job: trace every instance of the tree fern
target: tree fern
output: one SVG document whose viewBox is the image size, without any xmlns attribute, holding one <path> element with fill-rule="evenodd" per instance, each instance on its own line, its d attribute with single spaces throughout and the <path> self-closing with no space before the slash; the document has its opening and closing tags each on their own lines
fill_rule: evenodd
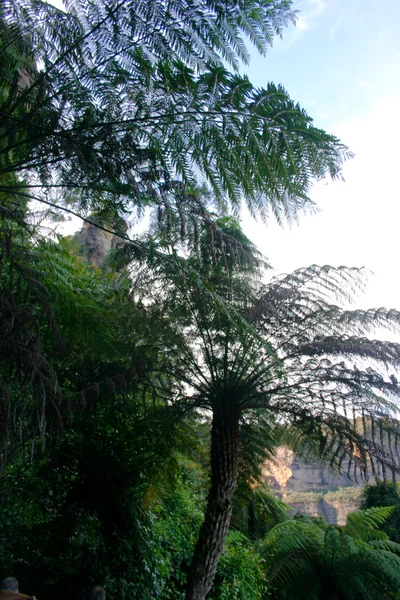
<svg viewBox="0 0 400 600">
<path fill-rule="evenodd" d="M 31 196 L 62 208 L 54 190 L 73 190 L 78 209 L 84 214 L 87 207 L 93 210 L 104 204 L 114 207 L 114 211 L 135 211 L 137 207 L 149 206 L 171 211 L 180 218 L 184 211 L 197 221 L 205 215 L 199 201 L 194 202 L 190 190 L 202 180 L 213 192 L 215 205 L 221 210 L 231 206 L 237 212 L 244 198 L 252 213 L 266 218 L 271 209 L 279 220 L 296 218 L 305 205 L 311 204 L 309 192 L 312 181 L 328 175 L 338 177 L 346 149 L 337 139 L 314 127 L 311 120 L 282 87 L 269 84 L 262 90 L 256 89 L 247 78 L 225 70 L 221 62 L 247 58 L 241 35 L 247 35 L 262 52 L 293 14 L 288 1 L 232 3 L 203 1 L 193 4 L 177 0 L 172 3 L 150 2 L 89 3 L 84 0 L 67 3 L 65 13 L 48 4 L 27 1 L 21 2 L 6 1 L 0 14 L 7 56 L 0 66 L 4 83 L 0 156 L 0 193 L 12 194 L 16 200 Z M 21 61 L 29 76 L 22 89 L 17 88 Z M 22 39 L 25 47 L 20 59 L 9 60 L 10 49 L 19 56 L 18 43 Z M 10 184 L 5 176 L 24 172 L 25 180 Z"/>
<path fill-rule="evenodd" d="M 387 537 L 385 533 L 377 531 L 382 524 L 392 515 L 394 508 L 392 507 L 374 507 L 363 511 L 356 511 L 348 515 L 346 525 L 346 530 L 351 534 L 364 539 L 379 540 L 379 538 L 386 541 Z"/>
<path fill-rule="evenodd" d="M 285 522 L 273 528 L 262 544 L 262 552 L 266 560 L 271 596 L 275 598 L 296 599 L 342 599 L 369 598 L 380 599 L 396 597 L 400 587 L 399 566 L 399 545 L 389 541 L 386 534 L 376 528 L 390 515 L 391 508 L 375 508 L 373 512 L 358 511 L 349 515 L 347 523 L 343 528 L 321 522 L 319 523 L 305 517 Z"/>
<path fill-rule="evenodd" d="M 156 255 L 147 262 L 165 283 L 160 295 L 142 296 L 159 311 L 159 337 L 168 348 L 168 356 L 179 362 L 159 365 L 160 372 L 170 371 L 174 378 L 182 382 L 184 394 L 175 396 L 174 403 L 188 410 L 192 406 L 210 412 L 212 420 L 211 485 L 208 506 L 194 557 L 187 599 L 203 597 L 211 583 L 230 518 L 241 458 L 240 449 L 241 423 L 256 429 L 262 418 L 263 435 L 267 442 L 274 438 L 274 428 L 289 429 L 295 444 L 308 445 L 334 468 L 342 469 L 346 458 L 346 468 L 350 477 L 364 479 L 372 475 L 396 476 L 400 470 L 397 450 L 399 435 L 397 418 L 399 389 L 386 370 L 399 368 L 399 345 L 363 337 L 376 327 L 399 331 L 398 311 L 379 310 L 379 319 L 375 319 L 375 311 L 349 311 L 340 305 L 364 287 L 364 272 L 358 269 L 314 265 L 277 278 L 264 286 L 259 279 L 261 262 L 225 265 L 222 255 L 215 261 L 202 261 L 195 252 L 187 258 L 172 252 L 166 260 Z M 198 273 L 192 278 L 192 269 Z"/>
</svg>

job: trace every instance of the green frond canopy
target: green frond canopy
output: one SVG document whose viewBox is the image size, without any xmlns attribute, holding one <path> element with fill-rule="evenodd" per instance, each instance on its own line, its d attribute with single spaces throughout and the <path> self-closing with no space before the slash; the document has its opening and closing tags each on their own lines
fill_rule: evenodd
<svg viewBox="0 0 400 600">
<path fill-rule="evenodd" d="M 82 213 L 108 204 L 117 212 L 135 212 L 149 206 L 182 220 L 182 236 L 186 221 L 206 217 L 201 203 L 189 191 L 203 182 L 213 193 L 213 206 L 224 212 L 228 207 L 237 212 L 244 201 L 252 213 L 266 219 L 271 211 L 280 222 L 297 218 L 304 207 L 313 206 L 308 194 L 313 181 L 328 176 L 337 177 L 348 151 L 336 138 L 315 127 L 308 115 L 292 100 L 284 88 L 270 83 L 263 89 L 256 89 L 246 77 L 227 71 L 221 62 L 247 58 L 241 35 L 246 35 L 262 52 L 292 16 L 289 0 L 226 2 L 144 2 L 91 3 L 84 0 L 66 3 L 67 13 L 41 2 L 7 2 L 1 6 L 0 21 L 5 43 L 0 51 L 0 74 L 4 82 L 1 101 L 0 194 L 12 194 L 15 200 L 33 198 L 63 208 L 66 202 L 57 198 L 57 192 L 71 190 L 70 199 Z M 23 172 L 25 180 L 10 184 L 6 176 Z M 23 50 L 19 56 L 19 40 L 23 40 Z"/>
<path fill-rule="evenodd" d="M 265 440 L 271 439 L 275 425 L 291 429 L 295 445 L 307 446 L 337 469 L 346 468 L 349 478 L 366 480 L 370 477 L 395 477 L 400 471 L 398 448 L 400 433 L 398 421 L 400 390 L 395 373 L 399 367 L 400 349 L 398 344 L 366 337 L 374 332 L 399 331 L 399 311 L 389 309 L 351 310 L 342 307 L 337 301 L 345 302 L 364 287 L 364 271 L 358 269 L 313 266 L 273 280 L 266 286 L 257 281 L 257 264 L 245 275 L 239 268 L 224 275 L 217 263 L 202 271 L 200 278 L 194 279 L 189 276 L 190 261 L 174 257 L 169 266 L 159 263 L 159 275 L 173 283 L 172 301 L 168 299 L 168 306 L 158 299 L 174 323 L 174 306 L 186 306 L 185 319 L 180 329 L 168 337 L 170 352 L 182 361 L 182 369 L 174 372 L 190 391 L 181 402 L 213 410 L 224 405 L 227 410 L 239 410 L 244 420 L 256 428 L 262 414 L 266 425 Z M 174 269 L 178 262 L 181 270 Z"/>
<path fill-rule="evenodd" d="M 281 523 L 272 529 L 263 542 L 261 549 L 266 562 L 267 572 L 271 588 L 270 592 L 273 598 L 280 598 L 282 591 L 288 600 L 299 600 L 303 598 L 308 600 L 364 597 L 383 598 L 390 597 L 398 592 L 400 581 L 399 573 L 400 559 L 399 555 L 400 545 L 389 540 L 378 528 L 389 516 L 392 508 L 386 507 L 351 513 L 345 527 L 331 525 L 304 517 Z"/>
</svg>

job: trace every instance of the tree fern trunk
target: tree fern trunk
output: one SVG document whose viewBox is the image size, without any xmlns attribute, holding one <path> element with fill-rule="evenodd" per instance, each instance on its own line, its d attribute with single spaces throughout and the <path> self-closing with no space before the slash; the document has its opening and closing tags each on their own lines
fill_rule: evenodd
<svg viewBox="0 0 400 600">
<path fill-rule="evenodd" d="M 211 487 L 208 498 L 205 516 L 195 549 L 188 580 L 186 600 L 204 600 L 212 585 L 231 519 L 232 511 L 232 499 L 236 488 L 238 471 L 239 433 L 239 409 L 226 402 L 216 408 L 213 413 L 211 455 Z"/>
</svg>

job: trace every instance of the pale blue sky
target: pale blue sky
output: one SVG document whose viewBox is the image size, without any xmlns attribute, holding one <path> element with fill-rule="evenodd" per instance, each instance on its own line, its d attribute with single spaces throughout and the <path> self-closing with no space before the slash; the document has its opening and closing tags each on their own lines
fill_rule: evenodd
<svg viewBox="0 0 400 600">
<path fill-rule="evenodd" d="M 400 66 L 400 0 L 318 0 L 300 0 L 293 5 L 299 10 L 296 28 L 291 26 L 284 31 L 283 40 L 277 40 L 265 59 L 253 52 L 251 65 L 247 70 L 253 82 L 262 86 L 269 80 L 282 83 L 301 104 L 312 113 L 321 127 L 332 118 L 338 119 L 373 108 L 375 97 L 399 87 L 399 74 L 396 82 L 388 80 L 396 63 Z"/>
<path fill-rule="evenodd" d="M 371 305 L 390 305 L 400 309 L 399 253 L 400 196 L 398 178 L 400 170 L 400 31 L 400 0 L 299 0 L 294 6 L 300 11 L 297 25 L 284 31 L 282 40 L 277 40 L 265 59 L 253 53 L 251 64 L 246 70 L 253 82 L 263 87 L 268 80 L 283 84 L 293 98 L 303 106 L 315 120 L 316 125 L 338 136 L 356 153 L 356 158 L 344 165 L 345 182 L 317 184 L 311 195 L 322 210 L 318 215 L 301 217 L 299 226 L 281 230 L 272 222 L 266 228 L 245 217 L 245 229 L 279 271 L 286 271 L 313 263 L 369 267 L 376 275 L 371 281 L 370 290 L 363 303 Z"/>
</svg>

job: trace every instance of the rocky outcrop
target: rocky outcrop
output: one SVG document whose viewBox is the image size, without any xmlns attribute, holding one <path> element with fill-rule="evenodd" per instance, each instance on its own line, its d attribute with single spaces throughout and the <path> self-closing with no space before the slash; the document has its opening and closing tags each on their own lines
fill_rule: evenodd
<svg viewBox="0 0 400 600">
<path fill-rule="evenodd" d="M 360 484 L 353 481 L 345 474 L 341 474 L 333 471 L 328 464 L 319 461 L 311 462 L 307 462 L 295 455 L 294 451 L 286 447 L 280 447 L 277 452 L 274 460 L 267 461 L 264 465 L 263 470 L 263 475 L 267 480 L 271 489 L 277 492 L 284 497 L 289 494 L 303 492 L 326 492 L 335 490 L 340 486 L 351 486 Z M 346 469 L 344 464 L 344 473 L 346 473 Z"/>
<path fill-rule="evenodd" d="M 280 497 L 297 511 L 316 517 L 322 517 L 330 523 L 345 524 L 347 515 L 358 508 L 358 498 L 361 492 L 360 483 L 352 480 L 346 475 L 346 465 L 344 465 L 344 474 L 337 473 L 331 469 L 329 465 L 320 461 L 306 461 L 297 456 L 290 448 L 282 446 L 278 450 L 274 459 L 266 462 L 263 467 L 263 474 L 273 492 Z M 354 491 L 346 494 L 346 489 L 355 487 Z"/>
<path fill-rule="evenodd" d="M 83 251 L 89 262 L 97 267 L 101 267 L 111 249 L 116 248 L 119 243 L 123 243 L 123 239 L 117 235 L 101 229 L 95 225 L 85 222 L 81 230 L 74 236 L 76 241 L 83 247 Z M 126 225 L 120 223 L 118 228 L 122 231 L 127 229 Z M 96 217 L 91 217 L 92 222 L 96 221 Z"/>
<path fill-rule="evenodd" d="M 284 498 L 286 495 L 288 482 L 293 479 L 293 471 L 292 467 L 295 459 L 294 451 L 287 447 L 283 446 L 278 448 L 274 459 L 268 461 L 263 465 L 262 474 L 267 481 L 271 489 L 279 492 Z"/>
</svg>

